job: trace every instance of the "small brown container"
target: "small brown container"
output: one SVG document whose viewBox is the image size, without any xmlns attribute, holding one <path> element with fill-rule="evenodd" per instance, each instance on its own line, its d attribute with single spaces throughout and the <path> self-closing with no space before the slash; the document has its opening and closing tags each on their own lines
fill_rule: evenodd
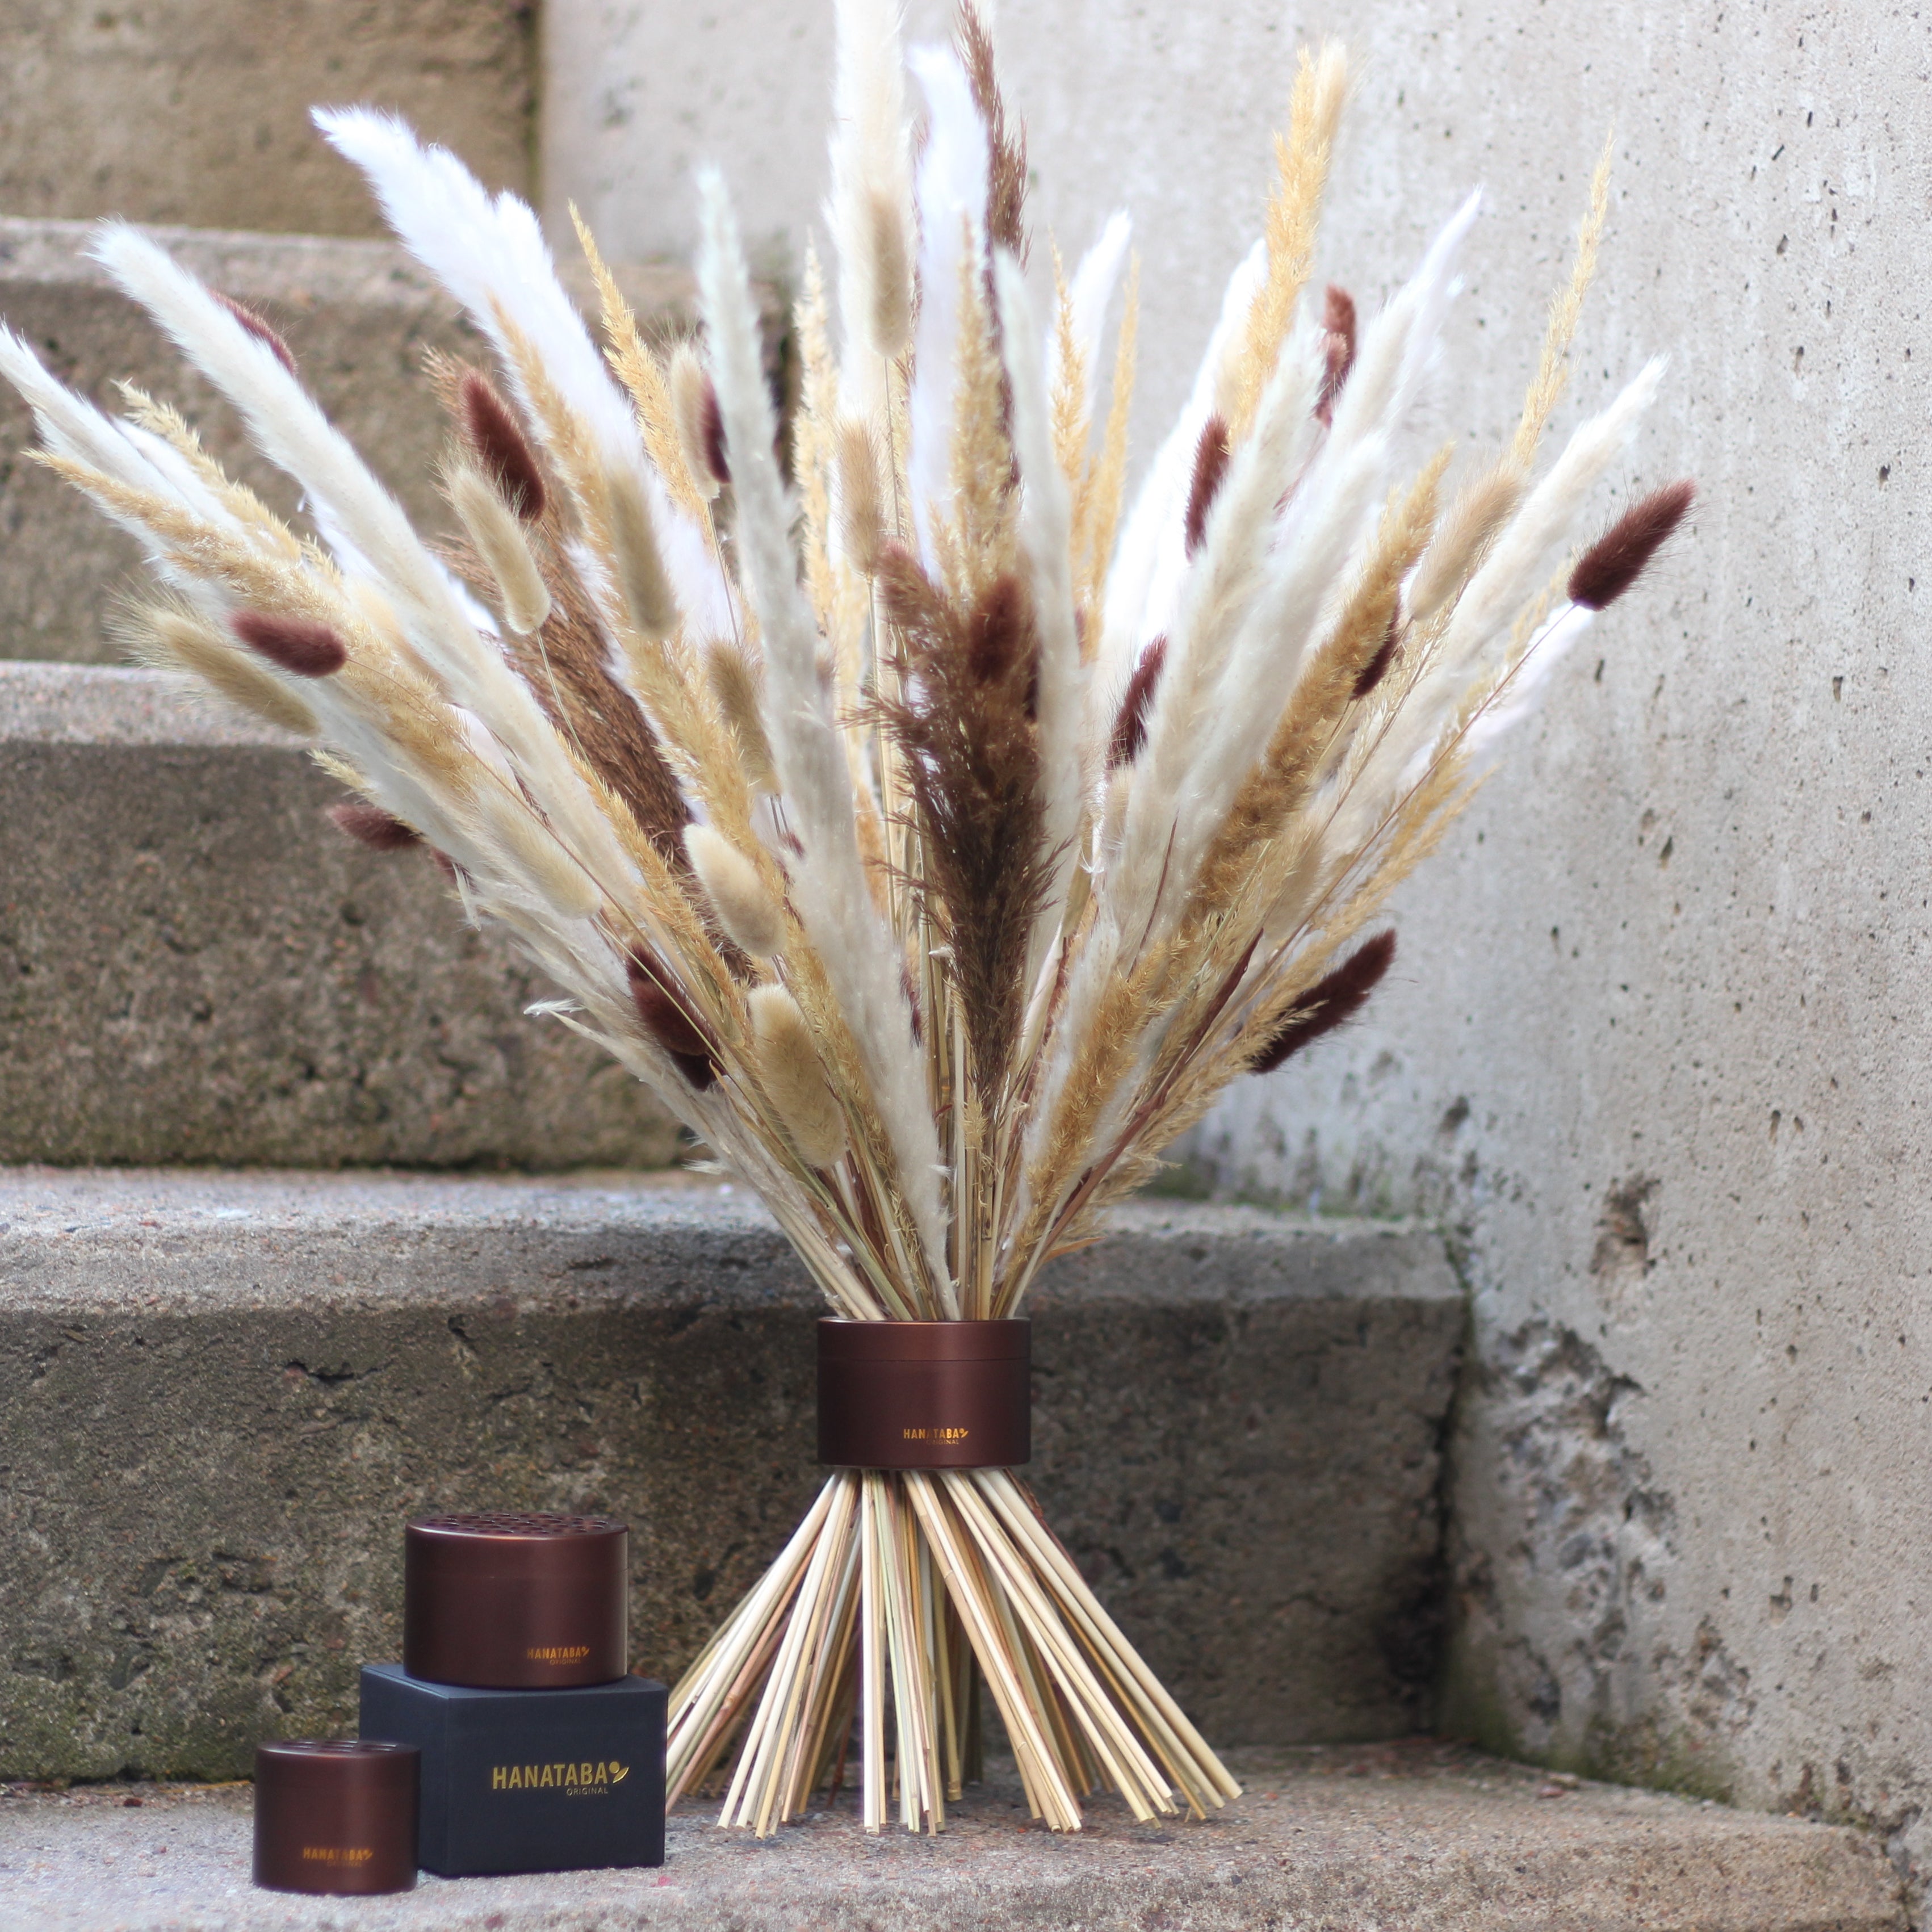
<svg viewBox="0 0 1932 1932">
<path fill-rule="evenodd" d="M 284 1892 L 337 1895 L 364 1895 L 407 1891 L 416 1883 L 419 1752 L 413 1745 L 359 1740 L 280 1742 L 257 1746 L 255 1766 L 253 1880 L 256 1886 Z"/>
<path fill-rule="evenodd" d="M 484 1689 L 559 1689 L 616 1682 L 628 1672 L 628 1528 L 610 1518 L 533 1513 L 494 1512 L 434 1517 L 407 1526 L 405 1549 L 404 1668 L 408 1675 L 428 1682 Z"/>
<path fill-rule="evenodd" d="M 887 1469 L 949 1469 L 1016 1466 L 1030 1460 L 1030 1323 L 1025 1320 L 935 1322 L 858 1322 L 826 1318 L 818 1322 L 818 1460 L 826 1465 Z"/>
</svg>

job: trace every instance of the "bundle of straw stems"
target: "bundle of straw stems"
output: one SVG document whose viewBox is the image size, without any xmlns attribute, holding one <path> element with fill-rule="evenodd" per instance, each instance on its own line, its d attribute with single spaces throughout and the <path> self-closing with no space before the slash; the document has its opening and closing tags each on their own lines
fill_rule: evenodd
<svg viewBox="0 0 1932 1932">
<path fill-rule="evenodd" d="M 400 238 L 469 311 L 491 366 L 434 359 L 427 374 L 450 411 L 447 534 L 426 541 L 321 413 L 269 320 L 199 284 L 138 231 L 109 225 L 92 252 L 242 416 L 261 452 L 300 484 L 305 522 L 292 526 L 219 467 L 175 408 L 132 388 L 112 416 L 54 381 L 18 334 L 0 333 L 0 367 L 34 407 L 44 460 L 141 541 L 159 591 L 121 619 L 136 652 L 304 738 L 344 785 L 343 830 L 383 850 L 427 847 L 464 916 L 507 926 L 559 988 L 537 1010 L 602 1042 L 767 1204 L 840 1316 L 862 1321 L 1013 1318 L 1046 1262 L 1080 1245 L 1232 1078 L 1271 1069 L 1358 1010 L 1389 965 L 1394 940 L 1364 929 L 1480 780 L 1486 752 L 1596 613 L 1626 589 L 1689 506 L 1688 484 L 1652 492 L 1574 558 L 1571 530 L 1658 384 L 1654 364 L 1538 466 L 1606 207 L 1602 169 L 1514 435 L 1446 494 L 1449 454 L 1412 448 L 1414 407 L 1438 363 L 1473 196 L 1372 322 L 1340 289 L 1312 290 L 1318 216 L 1348 77 L 1339 46 L 1302 56 L 1263 236 L 1234 270 L 1190 398 L 1126 504 L 1136 311 L 1128 220 L 1116 214 L 1070 276 L 1028 233 L 1025 134 L 1000 98 L 990 34 L 969 9 L 952 44 L 901 50 L 894 0 L 840 0 L 830 204 L 836 299 L 809 258 L 795 317 L 804 381 L 783 476 L 751 283 L 722 177 L 702 176 L 701 340 L 647 338 L 579 224 L 603 302 L 600 344 L 565 296 L 532 212 L 375 112 L 318 113 L 326 136 L 366 172 Z M 1237 1786 L 1107 1615 L 1010 1472 L 838 1472 L 782 1554 L 674 1694 L 670 1790 L 724 1782 L 725 1820 L 767 1833 L 842 1775 L 855 1727 L 865 1821 L 937 1829 L 976 1763 L 983 1684 L 1039 1816 L 1070 1830 L 1096 1786 L 1117 1790 L 1137 1816 L 1216 1805 Z"/>
</svg>

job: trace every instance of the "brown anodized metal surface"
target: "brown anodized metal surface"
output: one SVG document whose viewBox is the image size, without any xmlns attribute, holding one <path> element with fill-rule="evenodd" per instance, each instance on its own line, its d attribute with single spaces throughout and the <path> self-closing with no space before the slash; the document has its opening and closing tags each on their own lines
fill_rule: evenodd
<svg viewBox="0 0 1932 1932">
<path fill-rule="evenodd" d="M 818 1322 L 818 1460 L 833 1466 L 892 1469 L 934 1469 L 1010 1467 L 1026 1463 L 1030 1458 L 1030 1323 L 1027 1321 L 856 1322 L 826 1318 Z"/>
<path fill-rule="evenodd" d="M 504 1511 L 438 1516 L 410 1524 L 406 1532 L 404 1669 L 411 1676 L 429 1681 L 485 1689 L 562 1688 L 614 1682 L 628 1672 L 628 1528 L 610 1518 Z"/>
<path fill-rule="evenodd" d="M 262 1744 L 256 1753 L 253 1878 L 256 1886 L 278 1891 L 340 1895 L 364 1895 L 412 1889 L 416 1880 L 419 1751 L 411 1745 L 358 1740 L 308 1740 Z"/>
</svg>

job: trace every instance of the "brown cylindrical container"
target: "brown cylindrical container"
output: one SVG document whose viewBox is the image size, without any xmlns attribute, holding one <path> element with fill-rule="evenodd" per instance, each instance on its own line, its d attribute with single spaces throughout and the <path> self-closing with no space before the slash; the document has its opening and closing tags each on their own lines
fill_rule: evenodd
<svg viewBox="0 0 1932 1932">
<path fill-rule="evenodd" d="M 826 1318 L 818 1322 L 818 1460 L 833 1466 L 890 1469 L 937 1469 L 1010 1467 L 1026 1463 L 1030 1458 L 1030 1325 L 1029 1321 L 861 1322 Z"/>
<path fill-rule="evenodd" d="M 404 1667 L 407 1675 L 430 1682 L 488 1689 L 556 1689 L 616 1682 L 628 1672 L 628 1528 L 610 1518 L 533 1513 L 494 1512 L 439 1516 L 409 1524 L 406 1532 Z"/>
<path fill-rule="evenodd" d="M 284 1892 L 340 1895 L 364 1895 L 411 1890 L 416 1880 L 419 1750 L 410 1744 L 359 1740 L 284 1741 L 257 1746 L 255 1768 L 253 1879 L 256 1886 Z"/>
</svg>

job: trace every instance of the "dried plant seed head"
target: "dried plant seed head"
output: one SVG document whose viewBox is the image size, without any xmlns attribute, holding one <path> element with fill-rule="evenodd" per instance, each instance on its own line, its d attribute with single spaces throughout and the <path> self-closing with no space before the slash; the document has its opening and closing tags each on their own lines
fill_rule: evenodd
<svg viewBox="0 0 1932 1932">
<path fill-rule="evenodd" d="M 634 952 L 627 956 L 626 966 L 634 1005 L 644 1030 L 656 1045 L 674 1060 L 688 1083 L 701 1091 L 712 1084 L 716 1077 L 709 1043 L 680 998 L 670 990 L 672 982 L 663 968 L 650 956 Z"/>
<path fill-rule="evenodd" d="M 1568 580 L 1568 596 L 1573 602 L 1592 610 L 1602 610 L 1622 596 L 1634 583 L 1687 514 L 1696 494 L 1694 482 L 1684 478 L 1652 492 L 1627 511 L 1582 555 Z"/>
<path fill-rule="evenodd" d="M 1132 764 L 1144 744 L 1149 710 L 1164 667 L 1168 645 L 1166 634 L 1161 634 L 1149 644 L 1138 662 L 1124 692 L 1110 743 L 1108 763 L 1110 770 Z"/>
<path fill-rule="evenodd" d="M 710 826 L 693 824 L 685 829 L 686 852 L 722 931 L 746 953 L 760 960 L 772 958 L 782 950 L 784 938 L 783 916 L 752 861 L 728 838 Z"/>
<path fill-rule="evenodd" d="M 1326 292 L 1323 322 L 1324 370 L 1316 408 L 1317 417 L 1325 424 L 1332 421 L 1333 406 L 1351 371 L 1356 353 L 1358 321 L 1354 298 L 1337 285 L 1330 284 Z"/>
<path fill-rule="evenodd" d="M 244 611 L 231 619 L 231 628 L 242 642 L 288 674 L 304 678 L 322 678 L 340 672 L 349 660 L 347 646 L 331 626 L 316 620 L 256 611 Z"/>
<path fill-rule="evenodd" d="M 873 351 L 888 362 L 896 360 L 910 345 L 912 329 L 914 305 L 911 257 L 904 212 L 894 197 L 878 189 L 868 195 L 865 208 L 866 243 L 871 253 L 870 312 L 867 318 Z"/>
<path fill-rule="evenodd" d="M 1191 557 L 1198 551 L 1204 538 L 1208 518 L 1228 469 L 1232 454 L 1226 422 L 1217 414 L 1208 418 L 1198 443 L 1184 524 L 1186 554 Z"/>
<path fill-rule="evenodd" d="M 158 669 L 191 674 L 203 680 L 219 697 L 250 715 L 304 739 L 317 736 L 320 728 L 316 716 L 298 695 L 196 613 L 176 605 L 136 607 L 111 626 L 137 661 Z"/>
<path fill-rule="evenodd" d="M 706 673 L 710 687 L 735 737 L 746 781 L 754 790 L 776 793 L 779 789 L 761 712 L 761 697 L 758 674 L 742 651 L 731 642 L 715 641 L 706 652 Z"/>
<path fill-rule="evenodd" d="M 474 547 L 488 567 L 499 588 L 506 622 L 518 635 L 530 636 L 540 629 L 550 614 L 551 597 L 523 525 L 491 481 L 477 467 L 466 463 L 457 464 L 446 476 L 449 499 Z"/>
<path fill-rule="evenodd" d="M 967 634 L 968 672 L 975 683 L 983 686 L 1004 680 L 1032 644 L 1030 608 L 1024 589 L 1016 575 L 1006 572 L 988 586 L 971 614 Z"/>
<path fill-rule="evenodd" d="M 640 482 L 628 470 L 605 472 L 609 530 L 622 598 L 633 626 L 645 638 L 670 636 L 679 626 L 679 611 L 660 550 L 653 521 Z"/>
<path fill-rule="evenodd" d="M 837 474 L 839 496 L 839 526 L 842 545 L 852 567 L 868 578 L 877 574 L 884 540 L 884 524 L 878 446 L 869 424 L 848 418 L 840 423 L 837 434 Z"/>
<path fill-rule="evenodd" d="M 375 851 L 388 852 L 408 848 L 422 842 L 414 830 L 379 806 L 363 800 L 346 800 L 328 807 L 327 815 L 338 830 L 356 842 Z"/>
<path fill-rule="evenodd" d="M 1392 612 L 1382 641 L 1358 675 L 1350 696 L 1357 703 L 1368 697 L 1382 682 L 1396 655 L 1405 621 L 1399 600 Z"/>
<path fill-rule="evenodd" d="M 543 516 L 548 496 L 540 463 L 509 404 L 483 373 L 472 369 L 464 374 L 459 389 L 464 429 L 470 448 L 516 515 L 524 521 L 536 521 Z"/>
<path fill-rule="evenodd" d="M 793 995 L 782 986 L 768 985 L 753 988 L 746 998 L 757 1048 L 759 1078 L 788 1137 L 807 1166 L 821 1169 L 831 1167 L 844 1152 L 848 1133 L 844 1112 L 830 1084 L 809 1030 Z"/>
<path fill-rule="evenodd" d="M 1425 622 L 1458 596 L 1520 501 L 1525 480 L 1521 472 L 1504 461 L 1465 487 L 1436 533 L 1419 564 L 1407 592 L 1410 614 L 1415 622 Z"/>
<path fill-rule="evenodd" d="M 670 362 L 668 382 L 680 449 L 698 489 L 708 502 L 730 480 L 725 452 L 722 418 L 715 387 L 692 341 L 680 342 Z"/>
<path fill-rule="evenodd" d="M 210 291 L 246 332 L 267 346 L 291 376 L 299 376 L 298 366 L 290 348 L 278 332 L 252 307 L 218 291 Z"/>
<path fill-rule="evenodd" d="M 1273 1033 L 1250 1059 L 1250 1072 L 1270 1072 L 1307 1045 L 1352 1018 L 1360 1010 L 1390 968 L 1396 949 L 1396 935 L 1391 929 L 1366 942 L 1340 965 L 1331 970 L 1290 1006 Z"/>
</svg>

